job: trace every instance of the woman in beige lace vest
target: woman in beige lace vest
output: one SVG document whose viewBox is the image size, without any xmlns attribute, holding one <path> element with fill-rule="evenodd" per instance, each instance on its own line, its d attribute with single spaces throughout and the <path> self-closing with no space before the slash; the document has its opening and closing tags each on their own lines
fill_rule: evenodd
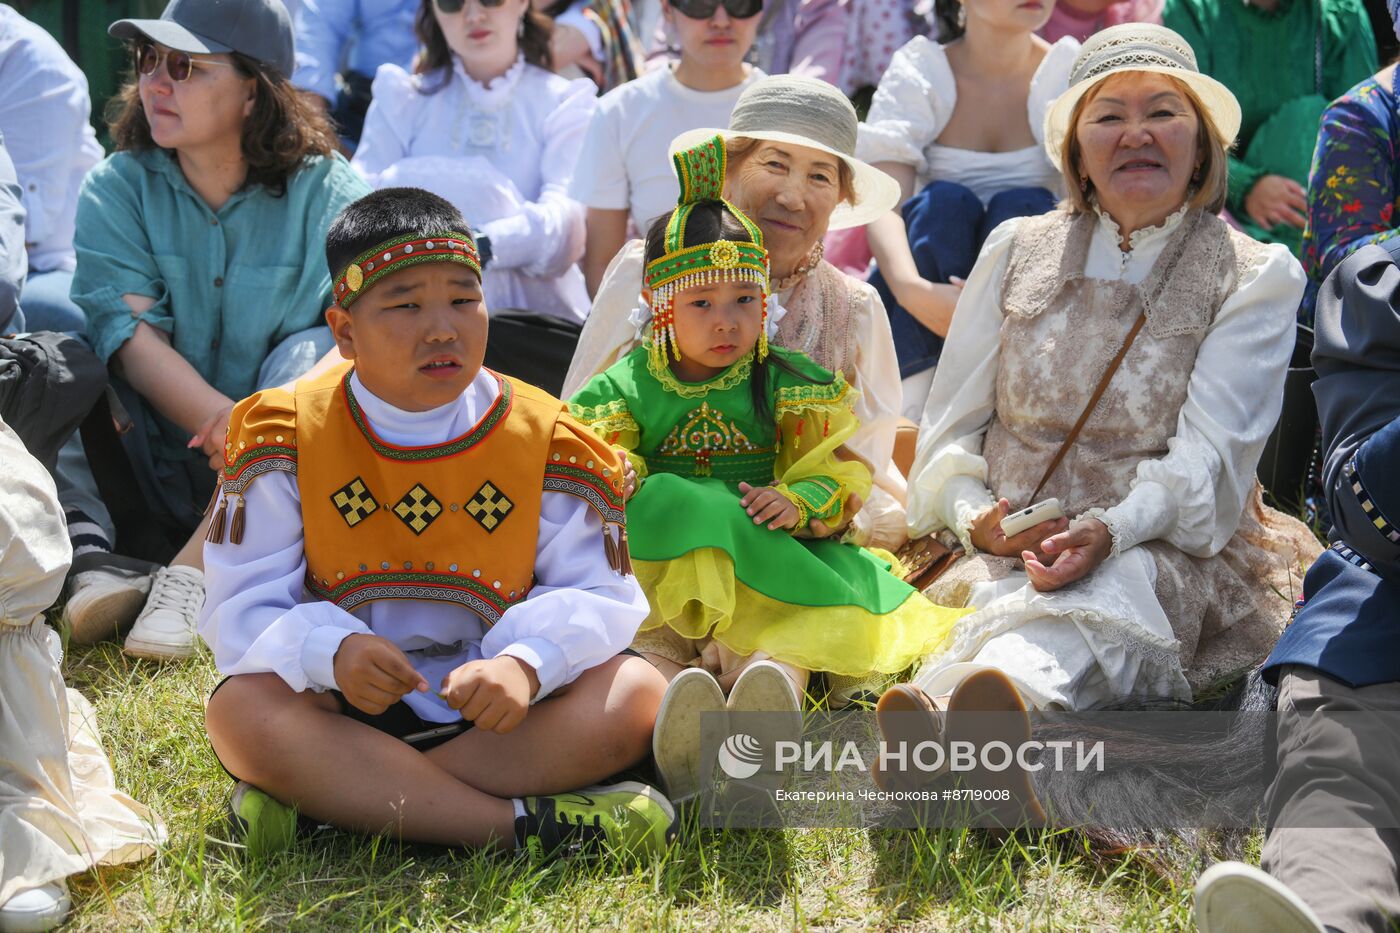
<svg viewBox="0 0 1400 933">
<path fill-rule="evenodd" d="M 871 466 L 876 486 L 851 523 L 856 542 L 894 549 L 906 539 L 906 482 L 891 461 L 902 405 L 901 383 L 888 317 L 874 289 L 822 260 L 821 239 L 828 230 L 861 226 L 892 209 L 900 197 L 897 182 L 854 156 L 858 122 L 852 104 L 830 84 L 816 79 L 785 75 L 762 78 L 745 90 L 736 103 L 727 129 L 697 129 L 681 135 L 670 144 L 673 153 L 720 134 L 727 142 L 726 196 L 760 225 L 771 257 L 774 296 L 779 306 L 769 317 L 778 324 L 771 338 L 778 346 L 802 351 L 828 370 L 839 372 L 861 393 L 854 406 L 862 427 L 845 445 Z M 639 317 L 632 314 L 642 287 L 642 240 L 633 240 L 618 253 L 604 275 L 561 393 L 567 398 L 638 344 Z"/>
<path fill-rule="evenodd" d="M 957 625 L 945 652 L 926 661 L 913 684 L 896 687 L 882 699 L 882 709 L 935 708 L 975 671 L 998 671 L 1031 707 L 1080 709 L 1127 694 L 1189 699 L 1203 684 L 1261 661 L 1283 627 L 1318 543 L 1300 522 L 1263 507 L 1254 473 L 1263 445 L 1277 418 L 1304 275 L 1285 248 L 1256 243 L 1217 219 L 1226 191 L 1226 148 L 1239 126 L 1239 107 L 1226 88 L 1197 71 L 1191 48 L 1163 27 L 1130 24 L 1103 31 L 1086 44 L 1074 64 L 1070 87 L 1046 115 L 1046 143 L 1072 194 L 1057 212 L 1005 223 L 990 236 L 961 298 L 925 411 L 910 489 L 910 533 L 943 532 L 967 553 L 926 592 L 938 604 L 978 608 Z M 1007 538 L 999 522 L 1008 512 L 1030 506 L 1033 498 L 1058 497 L 1066 517 Z M 1089 418 L 1037 496 L 1036 489 L 1141 315 L 1143 324 Z"/>
</svg>

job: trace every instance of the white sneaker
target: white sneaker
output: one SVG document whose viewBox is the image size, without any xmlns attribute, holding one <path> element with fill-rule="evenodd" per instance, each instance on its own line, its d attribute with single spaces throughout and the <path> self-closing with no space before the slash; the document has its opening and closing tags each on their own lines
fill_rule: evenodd
<svg viewBox="0 0 1400 933">
<path fill-rule="evenodd" d="M 1214 865 L 1202 874 L 1195 887 L 1195 919 L 1202 933 L 1325 933 L 1325 928 L 1314 912 L 1285 884 L 1259 869 L 1239 862 L 1225 861 Z"/>
<path fill-rule="evenodd" d="M 22 892 L 0 905 L 0 933 L 41 933 L 52 929 L 64 922 L 72 904 L 64 881 L 60 881 Z"/>
<path fill-rule="evenodd" d="M 764 755 L 764 767 L 748 781 L 775 791 L 784 787 L 786 775 L 776 764 L 776 750 L 779 742 L 800 743 L 803 734 L 802 699 L 793 681 L 778 663 L 768 660 L 760 660 L 744 667 L 730 692 L 726 708 L 732 714 L 763 714 L 744 716 L 737 720 L 731 715 L 730 733 L 740 730 L 754 739 Z"/>
<path fill-rule="evenodd" d="M 202 570 L 186 566 L 172 566 L 157 570 L 153 578 L 150 595 L 125 642 L 124 649 L 127 654 L 154 660 L 173 660 L 191 657 L 196 653 L 198 638 L 196 628 L 205 597 Z"/>
<path fill-rule="evenodd" d="M 65 607 L 72 643 L 89 645 L 113 638 L 133 623 L 145 602 L 150 589 L 151 580 L 146 562 L 131 561 L 108 554 L 98 556 L 84 568 L 81 556 L 76 562 L 69 581 L 69 594 Z"/>
<path fill-rule="evenodd" d="M 699 793 L 704 775 L 701 759 L 702 731 L 702 714 L 709 712 L 724 712 L 725 697 L 718 683 L 710 673 L 698 668 L 687 668 L 672 679 L 659 707 L 652 742 L 655 765 L 667 797 L 675 804 L 694 797 Z"/>
</svg>

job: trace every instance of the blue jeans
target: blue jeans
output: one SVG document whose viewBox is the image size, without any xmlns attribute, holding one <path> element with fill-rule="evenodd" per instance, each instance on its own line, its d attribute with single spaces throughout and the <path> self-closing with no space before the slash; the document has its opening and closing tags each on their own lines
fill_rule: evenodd
<svg viewBox="0 0 1400 933">
<path fill-rule="evenodd" d="M 1057 199 L 1050 191 L 1039 187 L 1009 189 L 995 194 L 984 208 L 979 198 L 962 184 L 935 180 L 905 203 L 902 212 L 915 265 L 921 277 L 932 283 L 948 283 L 951 277 L 967 278 L 989 233 L 1007 219 L 1045 213 L 1054 208 Z M 945 342 L 899 305 L 877 267 L 869 280 L 880 296 L 888 313 L 902 379 L 936 366 Z"/>
<path fill-rule="evenodd" d="M 16 330 L 65 332 L 83 337 L 86 332 L 86 319 L 84 313 L 69 297 L 74 272 L 58 270 L 37 272 L 31 269 L 21 294 Z"/>
<path fill-rule="evenodd" d="M 154 519 L 189 535 L 198 524 L 216 481 L 216 474 L 208 468 L 204 455 L 197 453 L 179 461 L 168 461 L 158 456 L 150 444 L 156 414 L 134 390 L 120 378 L 113 377 L 113 383 L 135 426 L 121 437 L 143 495 Z M 82 449 L 80 437 L 75 433 L 60 452 L 56 481 L 64 510 L 81 510 L 104 530 L 110 542 L 116 533 Z M 260 366 L 257 386 L 260 390 L 291 382 L 304 373 L 335 345 L 329 327 L 320 325 L 291 335 L 275 346 Z"/>
</svg>

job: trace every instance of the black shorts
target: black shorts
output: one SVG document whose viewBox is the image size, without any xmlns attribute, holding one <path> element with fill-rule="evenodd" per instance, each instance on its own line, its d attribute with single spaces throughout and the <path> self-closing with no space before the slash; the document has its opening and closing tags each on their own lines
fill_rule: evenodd
<svg viewBox="0 0 1400 933">
<path fill-rule="evenodd" d="M 426 720 L 417 715 L 409 705 L 401 700 L 390 706 L 382 713 L 375 715 L 369 714 L 352 705 L 340 691 L 329 690 L 325 692 L 336 699 L 341 714 L 403 741 L 419 751 L 427 751 L 450 740 L 474 727 L 473 723 L 465 720 L 443 723 Z M 231 678 L 225 677 L 210 694 L 211 698 Z M 241 780 L 220 760 L 221 767 L 236 780 Z"/>
</svg>

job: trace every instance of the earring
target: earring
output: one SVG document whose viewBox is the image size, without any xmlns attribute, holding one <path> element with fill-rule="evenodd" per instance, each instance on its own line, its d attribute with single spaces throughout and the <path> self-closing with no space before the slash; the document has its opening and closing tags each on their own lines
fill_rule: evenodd
<svg viewBox="0 0 1400 933">
<path fill-rule="evenodd" d="M 673 353 L 677 361 L 682 359 L 674 329 L 674 309 L 671 297 L 667 296 L 660 300 L 654 310 L 652 324 L 653 331 L 651 351 L 654 363 L 659 367 L 667 365 L 669 355 Z"/>
<path fill-rule="evenodd" d="M 761 315 L 760 328 L 760 332 L 758 337 L 756 357 L 759 362 L 763 362 L 766 358 L 768 354 L 767 322 L 768 318 L 768 295 L 764 293 Z"/>
<path fill-rule="evenodd" d="M 519 21 L 517 35 L 518 39 L 523 39 L 525 35 L 525 21 L 526 17 L 524 15 Z"/>
<path fill-rule="evenodd" d="M 966 25 L 966 11 L 965 4 L 960 3 L 958 9 L 956 20 L 957 29 L 965 29 Z"/>
</svg>

